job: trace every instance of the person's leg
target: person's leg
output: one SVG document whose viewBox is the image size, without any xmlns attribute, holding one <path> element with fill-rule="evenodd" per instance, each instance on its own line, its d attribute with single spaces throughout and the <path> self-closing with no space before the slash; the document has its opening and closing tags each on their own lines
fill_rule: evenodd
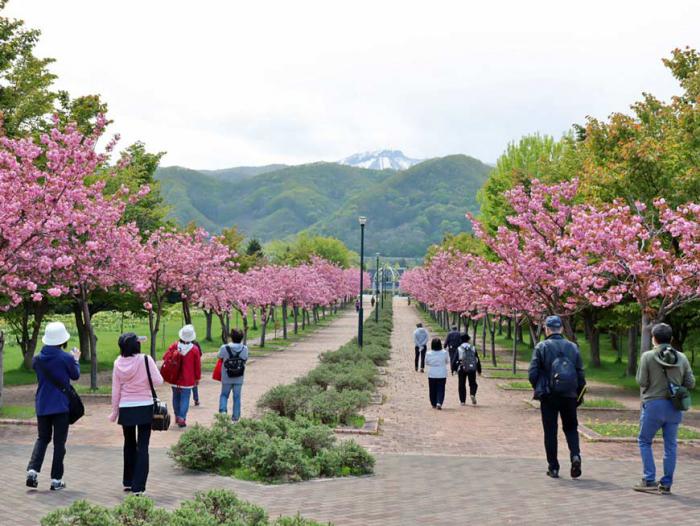
<svg viewBox="0 0 700 526">
<path fill-rule="evenodd" d="M 544 435 L 544 443 L 548 465 L 550 470 L 559 470 L 559 465 L 557 456 L 558 444 L 557 436 L 558 430 L 558 411 L 556 401 L 551 399 L 541 401 L 541 412 Z"/>
<path fill-rule="evenodd" d="M 418 371 L 419 366 L 420 348 L 417 346 L 414 347 L 415 351 L 415 370 Z"/>
<path fill-rule="evenodd" d="M 638 437 L 638 443 L 643 466 L 643 479 L 649 483 L 655 483 L 656 479 L 656 472 L 652 446 L 652 442 L 655 435 L 661 427 L 662 423 L 658 414 L 658 402 L 663 402 L 663 400 L 654 400 L 643 403 L 640 415 L 640 431 Z"/>
<path fill-rule="evenodd" d="M 452 376 L 455 372 L 454 359 L 456 353 L 456 349 L 449 349 L 450 369 Z"/>
<path fill-rule="evenodd" d="M 174 413 L 176 418 L 181 418 L 181 410 L 180 412 L 181 404 L 181 392 L 180 388 L 173 386 L 172 389 L 172 404 Z"/>
<path fill-rule="evenodd" d="M 125 488 L 133 488 L 134 474 L 134 469 L 136 461 L 137 451 L 136 426 L 122 426 L 124 439 L 123 454 L 124 459 L 123 474 L 123 478 L 122 483 Z"/>
<path fill-rule="evenodd" d="M 190 396 L 192 389 L 190 388 L 181 388 L 181 406 L 180 410 L 182 420 L 186 420 L 190 402 Z"/>
<path fill-rule="evenodd" d="M 436 407 L 437 402 L 436 398 L 436 390 L 435 379 L 431 378 L 428 378 L 429 390 L 429 396 L 430 402 L 432 407 Z"/>
<path fill-rule="evenodd" d="M 439 378 L 437 384 L 437 402 L 440 406 L 444 405 L 445 392 L 446 384 L 446 378 Z"/>
<path fill-rule="evenodd" d="M 659 481 L 664 490 L 669 491 L 673 483 L 673 477 L 676 465 L 678 428 L 682 420 L 682 412 L 674 408 L 671 400 L 664 400 L 666 403 L 664 409 L 664 423 L 662 427 L 664 444 L 664 454 L 663 459 L 664 475 Z"/>
<path fill-rule="evenodd" d="M 192 397 L 195 404 L 197 407 L 199 404 L 199 398 L 198 385 L 195 385 L 192 390 Z"/>
<path fill-rule="evenodd" d="M 459 399 L 462 404 L 466 403 L 466 391 L 467 373 L 463 371 L 458 371 L 458 391 Z"/>
<path fill-rule="evenodd" d="M 421 372 L 424 371 L 425 365 L 425 358 L 427 350 L 427 346 L 423 346 L 421 349 L 420 354 L 420 368 Z"/>
<path fill-rule="evenodd" d="M 576 399 L 572 398 L 561 399 L 560 414 L 561 414 L 562 426 L 567 442 L 571 460 L 575 456 L 580 456 L 580 448 L 577 416 Z"/>
<path fill-rule="evenodd" d="M 37 424 L 38 436 L 33 449 L 27 469 L 28 471 L 32 470 L 38 473 L 41 471 L 47 448 L 52 438 L 52 429 L 53 429 L 51 416 L 37 416 Z"/>
<path fill-rule="evenodd" d="M 66 452 L 66 444 L 69 428 L 69 413 L 53 414 L 53 457 L 51 475 L 52 480 L 62 480 L 64 472 L 64 460 Z"/>
<path fill-rule="evenodd" d="M 233 406 L 232 421 L 238 421 L 241 416 L 242 389 L 242 384 L 233 384 Z"/>
<path fill-rule="evenodd" d="M 478 386 L 476 377 L 477 375 L 476 371 L 472 371 L 468 373 L 469 386 L 470 394 L 471 396 L 475 396 L 477 392 Z"/>
<path fill-rule="evenodd" d="M 151 432 L 151 422 L 147 424 L 138 425 L 138 435 L 136 451 L 136 456 L 133 474 L 132 492 L 137 493 L 145 491 L 146 483 L 149 470 L 149 444 Z"/>
<path fill-rule="evenodd" d="M 233 384 L 226 384 L 222 383 L 219 404 L 219 413 L 227 413 L 227 408 L 229 395 Z"/>
</svg>

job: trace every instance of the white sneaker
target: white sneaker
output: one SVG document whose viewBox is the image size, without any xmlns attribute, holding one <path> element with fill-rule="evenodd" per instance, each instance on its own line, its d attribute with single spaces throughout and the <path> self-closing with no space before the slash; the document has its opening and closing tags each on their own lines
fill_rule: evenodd
<svg viewBox="0 0 700 526">
<path fill-rule="evenodd" d="M 475 395 L 471 395 L 471 400 L 473 405 L 476 405 L 477 403 L 476 397 Z"/>
<path fill-rule="evenodd" d="M 65 488 L 66 484 L 61 480 L 52 479 L 51 481 L 50 490 L 53 491 L 57 491 Z"/>
</svg>

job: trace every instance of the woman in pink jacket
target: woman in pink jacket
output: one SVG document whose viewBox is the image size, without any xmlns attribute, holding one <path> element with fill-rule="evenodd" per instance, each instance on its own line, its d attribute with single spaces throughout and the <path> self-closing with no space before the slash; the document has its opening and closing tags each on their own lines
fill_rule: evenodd
<svg viewBox="0 0 700 526">
<path fill-rule="evenodd" d="M 154 385 L 162 385 L 163 379 L 154 361 L 150 356 L 141 354 L 141 339 L 133 333 L 124 333 L 119 339 L 120 356 L 114 362 L 112 385 L 112 412 L 109 418 L 113 422 L 117 421 L 123 427 L 124 441 L 124 457 L 123 480 L 124 491 L 130 491 L 137 495 L 144 494 L 149 468 L 149 455 L 148 451 L 154 407 L 154 402 L 146 368 L 147 367 Z"/>
</svg>

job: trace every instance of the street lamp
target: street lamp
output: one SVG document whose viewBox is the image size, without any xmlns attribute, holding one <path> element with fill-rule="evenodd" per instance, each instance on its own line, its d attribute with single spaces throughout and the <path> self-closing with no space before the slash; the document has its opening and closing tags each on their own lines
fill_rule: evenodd
<svg viewBox="0 0 700 526">
<path fill-rule="evenodd" d="M 360 216 L 358 219 L 361 229 L 361 237 L 360 258 L 361 262 L 360 269 L 360 284 L 359 307 L 358 332 L 358 344 L 361 350 L 363 343 L 363 283 L 364 261 L 364 230 L 367 219 L 365 216 Z"/>
<path fill-rule="evenodd" d="M 376 253 L 375 282 L 375 307 L 374 305 L 375 313 L 375 322 L 378 323 L 379 319 L 379 263 L 379 259 L 380 253 Z"/>
</svg>

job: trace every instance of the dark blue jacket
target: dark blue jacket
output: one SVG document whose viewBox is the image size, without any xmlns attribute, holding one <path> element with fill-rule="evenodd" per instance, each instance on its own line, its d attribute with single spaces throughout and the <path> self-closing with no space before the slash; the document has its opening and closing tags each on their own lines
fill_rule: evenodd
<svg viewBox="0 0 700 526">
<path fill-rule="evenodd" d="M 444 344 L 447 349 L 457 349 L 461 344 L 461 336 L 460 332 L 456 331 L 450 331 L 447 336 Z"/>
<path fill-rule="evenodd" d="M 71 380 L 77 380 L 80 375 L 80 368 L 72 356 L 61 348 L 56 346 L 44 346 L 39 354 L 33 358 L 33 368 L 36 372 L 38 381 L 35 403 L 37 416 L 42 416 L 69 412 L 68 398 L 43 374 L 42 366 L 62 385 L 68 385 Z"/>
<path fill-rule="evenodd" d="M 586 383 L 581 356 L 577 346 L 568 340 L 561 334 L 553 334 L 544 341 L 539 343 L 535 348 L 531 362 L 528 371 L 529 381 L 535 391 L 535 398 L 538 399 L 549 394 L 549 379 L 551 375 L 552 364 L 561 351 L 576 368 L 578 383 L 577 390 L 559 395 L 564 398 L 577 398 Z"/>
</svg>

